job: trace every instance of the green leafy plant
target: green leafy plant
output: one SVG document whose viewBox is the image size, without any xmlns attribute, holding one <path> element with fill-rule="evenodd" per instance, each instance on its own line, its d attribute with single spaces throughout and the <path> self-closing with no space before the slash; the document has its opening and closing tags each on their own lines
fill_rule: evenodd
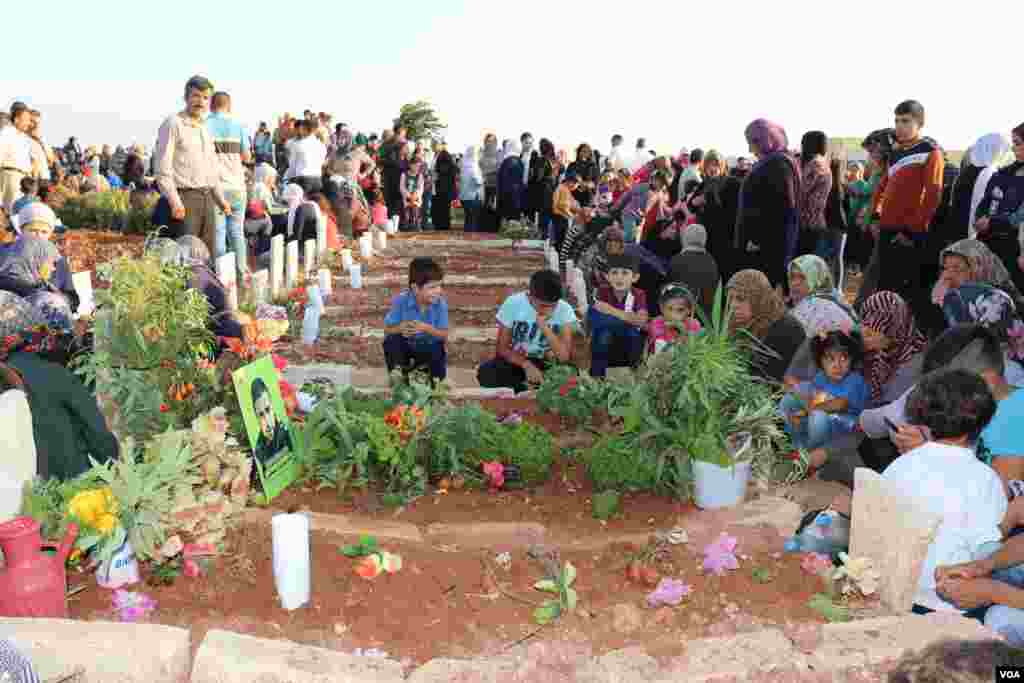
<svg viewBox="0 0 1024 683">
<path fill-rule="evenodd" d="M 605 491 L 595 494 L 592 498 L 592 513 L 594 518 L 602 520 L 606 520 L 610 518 L 619 510 L 620 502 L 620 494 L 614 491 Z"/>
<path fill-rule="evenodd" d="M 589 477 L 597 490 L 638 491 L 649 491 L 655 489 L 658 482 L 658 458 L 653 449 L 642 450 L 636 434 L 610 434 L 602 437 L 587 451 L 584 457 Z"/>
<path fill-rule="evenodd" d="M 103 192 L 94 192 L 68 197 L 56 211 L 66 229 L 109 229 L 131 234 L 146 234 L 154 228 L 151 218 L 153 209 L 159 197 L 158 193 L 151 193 L 145 200 L 137 201 L 132 198 L 132 194 L 125 190 L 112 190 Z"/>
<path fill-rule="evenodd" d="M 534 611 L 534 619 L 540 626 L 553 622 L 566 613 L 570 613 L 575 610 L 578 599 L 576 590 L 572 587 L 577 575 L 575 568 L 570 562 L 566 562 L 556 578 L 539 580 L 534 586 L 535 589 L 546 593 L 554 594 L 557 598 L 546 601 Z"/>
<path fill-rule="evenodd" d="M 850 621 L 851 618 L 849 609 L 846 605 L 836 602 L 830 595 L 822 593 L 817 593 L 808 601 L 807 606 L 820 614 L 828 621 L 832 623 L 845 622 Z"/>
<path fill-rule="evenodd" d="M 764 584 L 771 582 L 774 578 L 773 574 L 768 569 L 761 567 L 754 567 L 751 573 L 752 578 L 755 582 Z"/>
<path fill-rule="evenodd" d="M 553 412 L 567 418 L 581 422 L 590 422 L 594 417 L 595 411 L 605 407 L 608 388 L 608 383 L 585 374 L 581 375 L 573 365 L 556 365 L 545 371 L 543 381 L 537 390 L 537 404 L 542 412 Z"/>
<path fill-rule="evenodd" d="M 379 552 L 380 548 L 377 540 L 374 536 L 365 534 L 360 537 L 358 543 L 343 546 L 340 550 L 341 554 L 351 558 L 364 557 Z"/>
</svg>

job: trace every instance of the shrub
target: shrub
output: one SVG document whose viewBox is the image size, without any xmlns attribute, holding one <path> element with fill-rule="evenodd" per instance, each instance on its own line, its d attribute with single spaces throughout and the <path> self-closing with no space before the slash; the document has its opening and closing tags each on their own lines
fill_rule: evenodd
<svg viewBox="0 0 1024 683">
<path fill-rule="evenodd" d="M 632 435 L 606 435 L 592 446 L 585 456 L 588 475 L 597 491 L 616 490 L 614 491 L 652 491 L 656 486 L 658 477 L 657 466 L 657 458 L 651 454 L 651 449 L 645 450 Z"/>
<path fill-rule="evenodd" d="M 81 195 L 69 196 L 56 211 L 66 229 L 98 228 L 114 230 L 129 234 L 147 234 L 154 229 L 151 218 L 153 209 L 159 196 L 153 192 L 140 199 L 133 199 L 133 194 L 124 190 L 111 190 L 104 192 L 91 192 Z M 137 197 L 143 196 L 138 193 L 133 193 Z"/>
</svg>

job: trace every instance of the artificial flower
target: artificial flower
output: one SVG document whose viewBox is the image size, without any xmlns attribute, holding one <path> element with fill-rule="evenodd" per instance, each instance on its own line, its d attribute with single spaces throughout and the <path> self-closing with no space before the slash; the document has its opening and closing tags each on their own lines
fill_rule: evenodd
<svg viewBox="0 0 1024 683">
<path fill-rule="evenodd" d="M 819 553 L 805 553 L 801 561 L 801 567 L 803 571 L 811 575 L 827 575 L 832 571 L 833 565 L 831 558 L 827 555 Z"/>
<path fill-rule="evenodd" d="M 704 556 L 703 569 L 718 576 L 724 575 L 727 570 L 734 570 L 738 568 L 738 561 L 735 554 L 737 539 L 723 532 L 716 541 L 704 548 Z"/>
<path fill-rule="evenodd" d="M 562 397 L 566 397 L 570 392 L 577 387 L 578 383 L 578 378 L 574 376 L 569 379 L 560 387 L 559 392 Z"/>
<path fill-rule="evenodd" d="M 200 576 L 202 572 L 199 563 L 193 559 L 186 559 L 183 563 L 183 571 L 184 575 L 190 578 L 196 578 Z"/>
<path fill-rule="evenodd" d="M 111 533 L 117 526 L 119 522 L 118 518 L 114 515 L 110 513 L 106 513 L 98 518 L 95 525 L 95 529 L 104 535 Z"/>
<path fill-rule="evenodd" d="M 165 413 L 169 411 L 169 406 L 166 404 L 161 404 L 159 408 L 159 409 L 161 413 Z"/>
<path fill-rule="evenodd" d="M 657 607 L 665 605 L 673 606 L 677 606 L 682 603 L 684 597 L 689 596 L 692 592 L 692 586 L 685 584 L 680 580 L 671 578 L 662 578 L 654 591 L 647 595 L 646 601 L 649 607 Z"/>
<path fill-rule="evenodd" d="M 869 596 L 876 592 L 881 575 L 874 567 L 873 562 L 870 557 L 861 557 L 851 558 L 847 553 L 843 552 L 838 555 L 843 564 L 835 570 L 832 576 L 833 580 L 847 580 L 843 588 L 843 593 L 849 593 L 858 590 L 862 595 Z"/>
<path fill-rule="evenodd" d="M 504 473 L 504 465 L 498 461 L 484 462 L 482 468 L 485 475 L 489 477 L 490 481 L 490 487 L 495 490 L 502 488 L 505 482 Z"/>
<path fill-rule="evenodd" d="M 112 596 L 113 606 L 121 621 L 133 622 L 148 616 L 157 606 L 156 601 L 147 594 L 120 590 L 115 590 Z"/>
<path fill-rule="evenodd" d="M 288 365 L 288 360 L 277 354 L 270 354 L 274 365 L 278 372 L 282 372 Z"/>
</svg>

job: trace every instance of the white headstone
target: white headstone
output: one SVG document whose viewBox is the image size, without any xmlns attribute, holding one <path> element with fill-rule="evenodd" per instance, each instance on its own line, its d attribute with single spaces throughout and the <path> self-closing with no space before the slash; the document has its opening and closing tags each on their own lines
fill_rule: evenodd
<svg viewBox="0 0 1024 683">
<path fill-rule="evenodd" d="M 271 242 L 271 296 L 276 300 L 282 292 L 284 285 L 285 259 L 284 236 L 279 234 L 272 237 Z"/>
<path fill-rule="evenodd" d="M 78 295 L 80 301 L 77 313 L 80 317 L 89 315 L 95 310 L 95 305 L 90 271 L 83 271 L 72 275 L 72 283 L 75 291 Z"/>
<path fill-rule="evenodd" d="M 3 461 L 0 465 L 0 522 L 6 521 L 19 513 L 24 486 L 32 481 L 37 473 L 37 455 L 32 424 L 32 415 L 25 394 L 21 391 L 11 391 L 0 392 L 0 421 L 5 426 L 0 432 L 0 452 L 4 453 Z"/>
<path fill-rule="evenodd" d="M 307 240 L 304 244 L 303 265 L 303 272 L 306 278 L 309 279 L 314 270 L 316 258 L 317 242 L 314 240 Z"/>
<path fill-rule="evenodd" d="M 365 259 L 372 257 L 373 253 L 372 245 L 370 236 L 368 233 L 359 238 L 359 242 L 361 257 Z"/>
<path fill-rule="evenodd" d="M 237 261 L 233 252 L 228 252 L 216 259 L 216 267 L 217 275 L 225 289 L 227 296 L 227 302 L 229 310 L 234 311 L 238 309 L 237 266 Z"/>
<path fill-rule="evenodd" d="M 352 251 L 351 249 L 342 249 L 341 252 L 341 257 L 343 269 L 347 272 L 350 270 L 353 264 Z"/>
<path fill-rule="evenodd" d="M 569 272 L 570 281 L 578 306 L 586 307 L 587 301 L 587 292 L 585 280 L 582 269 L 575 267 Z"/>
<path fill-rule="evenodd" d="M 287 243 L 286 248 L 286 257 L 285 286 L 289 291 L 296 287 L 298 282 L 299 262 L 298 241 L 294 240 Z"/>
<path fill-rule="evenodd" d="M 327 228 L 327 216 L 321 211 L 318 215 L 318 220 L 317 235 L 315 245 L 317 260 L 319 262 L 327 250 L 326 232 Z"/>
<path fill-rule="evenodd" d="M 326 269 L 320 269 L 318 272 L 318 281 L 321 293 L 324 297 L 329 296 L 332 292 L 332 276 L 330 270 Z"/>
<path fill-rule="evenodd" d="M 353 289 L 358 289 L 362 288 L 362 273 L 361 264 L 353 264 L 350 269 L 350 284 Z"/>
<path fill-rule="evenodd" d="M 381 250 L 381 251 L 387 248 L 387 233 L 383 231 L 375 231 L 373 234 L 376 241 L 376 249 Z"/>
<path fill-rule="evenodd" d="M 268 303 L 269 287 L 269 271 L 266 269 L 262 269 L 253 273 L 252 278 L 252 284 L 254 296 L 254 301 L 257 306 Z"/>
</svg>

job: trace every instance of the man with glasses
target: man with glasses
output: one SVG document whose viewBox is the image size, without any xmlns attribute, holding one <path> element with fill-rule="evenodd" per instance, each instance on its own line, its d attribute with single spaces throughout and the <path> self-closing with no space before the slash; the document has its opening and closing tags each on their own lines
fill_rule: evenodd
<svg viewBox="0 0 1024 683">
<path fill-rule="evenodd" d="M 162 198 L 154 214 L 154 223 L 168 227 L 171 239 L 190 234 L 199 237 L 211 252 L 216 254 L 216 234 L 219 211 L 230 217 L 232 210 L 221 188 L 218 160 L 213 136 L 207 128 L 206 121 L 213 89 L 212 82 L 201 76 L 193 76 L 185 86 L 186 109 L 167 118 L 160 127 L 154 157 L 157 182 Z"/>
</svg>

